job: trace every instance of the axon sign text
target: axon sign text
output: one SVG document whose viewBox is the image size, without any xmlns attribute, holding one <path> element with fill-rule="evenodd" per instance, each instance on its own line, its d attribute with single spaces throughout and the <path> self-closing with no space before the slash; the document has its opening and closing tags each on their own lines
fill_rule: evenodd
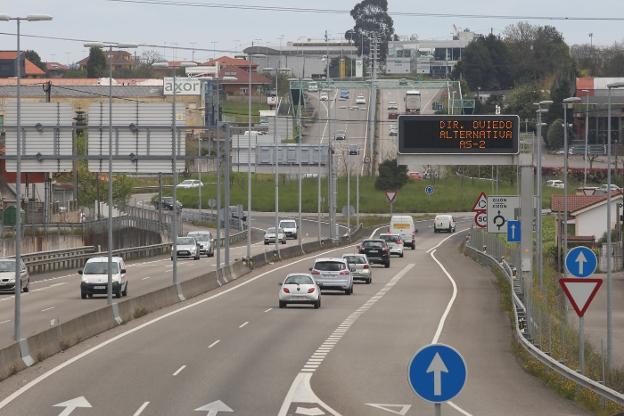
<svg viewBox="0 0 624 416">
<path fill-rule="evenodd" d="M 201 95 L 201 80 L 194 78 L 176 78 L 176 95 Z M 173 95 L 173 78 L 163 78 L 164 95 Z"/>
</svg>

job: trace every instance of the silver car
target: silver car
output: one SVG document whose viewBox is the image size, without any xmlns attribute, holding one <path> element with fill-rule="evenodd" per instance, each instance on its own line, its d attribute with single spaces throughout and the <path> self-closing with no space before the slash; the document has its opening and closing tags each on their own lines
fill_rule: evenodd
<svg viewBox="0 0 624 416">
<path fill-rule="evenodd" d="M 192 231 L 187 234 L 187 237 L 191 237 L 195 238 L 198 244 L 199 244 L 200 254 L 204 254 L 208 257 L 214 257 L 214 240 L 212 235 L 210 231 Z"/>
<path fill-rule="evenodd" d="M 196 239 L 192 237 L 177 237 L 176 240 L 177 258 L 192 258 L 195 260 L 200 260 L 200 248 L 198 243 Z M 174 256 L 173 246 L 172 244 L 171 257 L 172 261 Z"/>
<path fill-rule="evenodd" d="M 15 292 L 15 267 L 16 269 L 15 259 L 9 258 L 0 259 L 0 291 L 5 292 Z M 29 284 L 30 280 L 28 271 L 23 261 L 21 261 L 21 267 L 20 278 L 21 288 L 23 292 L 29 292 Z"/>
<path fill-rule="evenodd" d="M 270 227 L 265 231 L 264 240 L 264 244 L 267 245 L 271 243 L 275 243 L 276 239 L 282 244 L 286 244 L 286 236 L 283 229 L 279 228 L 276 234 L 276 230 L 275 227 Z"/>
<path fill-rule="evenodd" d="M 310 270 L 311 274 L 319 287 L 320 289 L 343 290 L 347 296 L 353 294 L 353 277 L 351 273 L 355 271 L 355 267 L 350 267 L 344 259 L 340 258 L 318 258 Z"/>
<path fill-rule="evenodd" d="M 353 280 L 363 280 L 368 284 L 372 284 L 372 271 L 366 255 L 364 254 L 344 254 L 342 257 L 347 263 L 351 267 L 355 267 L 355 271 L 352 272 Z"/>
</svg>

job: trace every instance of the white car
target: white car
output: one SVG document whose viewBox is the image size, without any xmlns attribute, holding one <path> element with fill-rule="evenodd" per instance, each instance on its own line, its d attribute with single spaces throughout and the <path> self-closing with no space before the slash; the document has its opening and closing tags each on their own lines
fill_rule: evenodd
<svg viewBox="0 0 624 416">
<path fill-rule="evenodd" d="M 359 105 L 360 104 L 366 104 L 366 100 L 364 96 L 362 95 L 358 95 L 356 98 L 355 103 Z"/>
<path fill-rule="evenodd" d="M 435 217 L 433 226 L 434 230 L 434 233 L 440 232 L 444 230 L 450 233 L 455 232 L 456 228 L 456 224 L 455 220 L 453 216 L 448 214 L 440 214 Z"/>
<path fill-rule="evenodd" d="M 389 101 L 387 106 L 387 110 L 398 110 L 399 108 L 398 103 L 394 101 Z"/>
<path fill-rule="evenodd" d="M 372 284 L 372 271 L 366 255 L 364 254 L 343 254 L 342 258 L 345 260 L 350 267 L 355 267 L 355 271 L 352 272 L 353 280 L 364 280 L 368 284 Z"/>
<path fill-rule="evenodd" d="M 320 101 L 328 101 L 329 97 L 327 92 L 321 92 L 319 98 Z"/>
<path fill-rule="evenodd" d="M 0 291 L 5 292 L 15 292 L 15 272 L 16 266 L 15 259 L 11 258 L 0 259 Z M 28 271 L 23 261 L 21 261 L 20 276 L 20 280 L 21 290 L 24 292 L 29 292 L 29 282 L 30 280 Z"/>
<path fill-rule="evenodd" d="M 289 273 L 283 283 L 279 283 L 280 287 L 278 295 L 280 308 L 284 308 L 289 304 L 312 304 L 316 310 L 321 307 L 321 292 L 314 279 L 310 274 L 300 273 Z"/>
<path fill-rule="evenodd" d="M 170 259 L 173 261 L 174 255 L 178 258 L 191 258 L 195 260 L 200 260 L 200 245 L 194 237 L 186 236 L 188 237 L 176 237 L 176 249 L 177 253 L 174 254 L 173 244 L 172 246 Z"/>
<path fill-rule="evenodd" d="M 211 231 L 192 231 L 188 232 L 187 236 L 195 238 L 199 246 L 200 250 L 200 254 L 204 254 L 208 257 L 214 257 L 214 240 Z"/>
<path fill-rule="evenodd" d="M 602 184 L 599 189 L 599 192 L 603 193 L 607 193 L 610 187 L 610 189 L 612 192 L 617 191 L 621 191 L 621 188 L 618 186 L 614 184 Z"/>
<path fill-rule="evenodd" d="M 355 271 L 355 267 L 350 267 L 344 259 L 340 258 L 316 258 L 314 265 L 310 269 L 311 274 L 320 289 L 343 290 L 347 296 L 353 294 L 353 277 L 351 273 Z"/>
<path fill-rule="evenodd" d="M 108 256 L 100 256 L 88 259 L 83 268 L 77 272 L 81 275 L 81 281 L 80 290 L 82 299 L 90 298 L 95 294 L 107 294 L 108 282 Z M 118 298 L 128 295 L 128 282 L 125 263 L 121 257 L 112 257 L 111 269 L 112 285 L 112 292 Z"/>
<path fill-rule="evenodd" d="M 564 188 L 564 182 L 560 180 L 556 180 L 556 179 L 554 180 L 550 180 L 546 181 L 546 185 L 553 188 Z"/>
<path fill-rule="evenodd" d="M 177 189 L 191 189 L 203 187 L 204 185 L 200 180 L 194 179 L 187 179 L 177 185 L 176 186 Z"/>
<path fill-rule="evenodd" d="M 286 219 L 284 220 L 280 220 L 279 224 L 279 228 L 282 229 L 287 239 L 288 238 L 297 239 L 298 237 L 298 228 L 297 223 L 295 220 L 291 219 Z"/>
<path fill-rule="evenodd" d="M 397 136 L 398 134 L 398 127 L 396 126 L 391 126 L 389 129 L 389 136 Z"/>
<path fill-rule="evenodd" d="M 283 230 L 284 229 L 278 228 L 277 234 L 275 227 L 270 227 L 265 231 L 264 238 L 264 244 L 267 245 L 271 243 L 275 243 L 276 242 L 276 238 L 282 244 L 286 244 L 286 236 Z"/>
<path fill-rule="evenodd" d="M 385 240 L 389 248 L 389 255 L 397 255 L 400 257 L 404 257 L 404 243 L 399 234 L 391 233 L 386 233 L 382 234 L 381 233 L 379 238 Z"/>
</svg>

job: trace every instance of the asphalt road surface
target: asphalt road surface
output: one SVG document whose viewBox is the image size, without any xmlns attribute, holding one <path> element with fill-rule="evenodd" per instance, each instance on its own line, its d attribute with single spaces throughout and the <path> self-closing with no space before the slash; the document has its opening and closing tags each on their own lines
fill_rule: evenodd
<svg viewBox="0 0 624 416">
<path fill-rule="evenodd" d="M 465 356 L 469 374 L 464 391 L 442 409 L 444 415 L 586 415 L 570 402 L 552 393 L 542 382 L 526 374 L 510 352 L 511 332 L 509 322 L 499 305 L 499 297 L 493 275 L 458 252 L 464 234 L 434 234 L 430 228 L 419 226 L 416 250 L 406 250 L 404 258 L 393 258 L 390 269 L 374 267 L 373 284 L 357 284 L 353 295 L 323 293 L 321 310 L 304 307 L 277 308 L 278 284 L 288 272 L 306 271 L 315 256 L 299 258 L 257 270 L 252 275 L 198 298 L 139 319 L 106 333 L 0 383 L 0 413 L 7 416 L 46 415 L 213 415 L 347 415 L 368 416 L 433 414 L 433 405 L 416 397 L 406 382 L 408 363 L 416 351 L 433 340 L 450 344 Z M 353 246 L 316 255 L 328 256 L 353 251 Z M 459 231 L 469 223 L 467 219 L 460 221 Z"/>
</svg>

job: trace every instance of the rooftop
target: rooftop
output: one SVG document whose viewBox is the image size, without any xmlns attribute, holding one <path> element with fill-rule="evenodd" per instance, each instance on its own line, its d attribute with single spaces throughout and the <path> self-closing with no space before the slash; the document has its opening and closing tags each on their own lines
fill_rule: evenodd
<svg viewBox="0 0 624 416">
<path fill-rule="evenodd" d="M 25 72 L 24 76 L 34 76 L 45 75 L 45 72 L 38 67 L 29 60 L 24 57 L 24 66 Z M 17 51 L 0 51 L 0 60 L 15 60 L 17 56 Z"/>
<path fill-rule="evenodd" d="M 606 193 L 601 195 L 593 195 L 589 196 L 583 195 L 568 195 L 568 213 L 572 213 L 590 207 L 606 200 L 608 195 Z M 564 212 L 564 195 L 552 195 L 551 208 L 552 212 Z M 617 191 L 612 192 L 612 197 L 617 196 L 621 197 L 621 192 Z"/>
</svg>

